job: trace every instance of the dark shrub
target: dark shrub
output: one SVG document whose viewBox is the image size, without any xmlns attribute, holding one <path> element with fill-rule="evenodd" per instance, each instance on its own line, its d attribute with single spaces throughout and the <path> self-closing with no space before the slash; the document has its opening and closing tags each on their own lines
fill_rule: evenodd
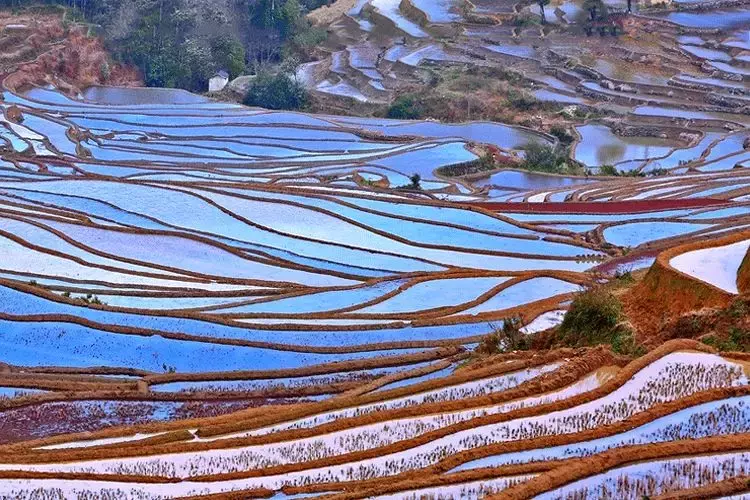
<svg viewBox="0 0 750 500">
<path fill-rule="evenodd" d="M 274 76 L 266 73 L 261 73 L 250 86 L 246 95 L 244 102 L 246 105 L 255 106 L 276 110 L 297 110 L 303 108 L 307 105 L 308 99 L 307 91 L 302 85 L 287 74 L 281 73 Z"/>
<path fill-rule="evenodd" d="M 388 118 L 397 119 L 422 119 L 423 111 L 422 107 L 415 96 L 408 94 L 397 97 L 388 109 L 387 116 Z"/>
</svg>

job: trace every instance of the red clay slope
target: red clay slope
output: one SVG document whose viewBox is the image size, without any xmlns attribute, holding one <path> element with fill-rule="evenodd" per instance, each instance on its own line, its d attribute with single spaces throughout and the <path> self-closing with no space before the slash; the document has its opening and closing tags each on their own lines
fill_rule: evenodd
<svg viewBox="0 0 750 500">
<path fill-rule="evenodd" d="M 742 262 L 738 271 L 737 281 L 738 289 L 741 294 L 750 294 L 750 248 L 748 251 Z"/>
</svg>

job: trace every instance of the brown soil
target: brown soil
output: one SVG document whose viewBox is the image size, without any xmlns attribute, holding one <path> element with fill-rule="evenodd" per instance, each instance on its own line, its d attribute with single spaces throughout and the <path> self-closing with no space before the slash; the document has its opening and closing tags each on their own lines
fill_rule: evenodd
<svg viewBox="0 0 750 500">
<path fill-rule="evenodd" d="M 124 86 L 142 86 L 143 82 L 138 70 L 112 61 L 99 38 L 88 36 L 88 27 L 79 25 L 64 27 L 61 14 L 45 13 L 34 13 L 15 15 L 3 11 L 0 15 L 0 29 L 9 24 L 20 24 L 27 27 L 22 34 L 24 38 L 16 38 L 13 52 L 4 51 L 4 55 L 0 61 L 0 70 L 5 88 L 15 91 L 34 85 L 43 85 L 52 84 L 64 92 L 75 94 L 90 85 L 101 84 Z M 8 36 L 0 37 L 0 44 Z M 102 70 L 106 66 L 108 70 Z"/>
<path fill-rule="evenodd" d="M 674 247 L 660 254 L 642 281 L 624 293 L 621 297 L 626 315 L 638 333 L 639 340 L 653 347 L 665 339 L 677 337 L 697 337 L 701 330 L 685 331 L 685 324 L 679 322 L 682 317 L 687 315 L 702 316 L 715 314 L 715 310 L 725 310 L 731 305 L 734 296 L 720 289 L 678 271 L 669 264 L 671 258 L 686 252 L 706 248 L 726 245 L 749 238 L 749 232 L 739 232 L 723 238 L 704 240 Z M 710 311 L 699 312 L 706 309 Z"/>
<path fill-rule="evenodd" d="M 737 281 L 738 289 L 742 294 L 750 294 L 750 248 L 745 257 L 742 262 L 738 271 Z"/>
<path fill-rule="evenodd" d="M 731 297 L 702 283 L 684 276 L 657 260 L 652 266 L 643 280 L 621 297 L 626 315 L 639 333 L 639 340 L 646 342 L 650 339 L 661 335 L 665 325 L 675 322 L 680 316 L 705 308 L 723 308 L 729 305 Z"/>
<path fill-rule="evenodd" d="M 673 320 L 665 322 L 661 327 L 660 332 L 646 341 L 648 345 L 657 345 L 661 342 L 675 338 L 694 338 L 699 339 L 722 350 L 741 350 L 746 351 L 750 349 L 750 298 L 737 298 L 727 308 L 705 308 L 684 314 Z M 745 332 L 740 335 L 736 332 Z"/>
</svg>

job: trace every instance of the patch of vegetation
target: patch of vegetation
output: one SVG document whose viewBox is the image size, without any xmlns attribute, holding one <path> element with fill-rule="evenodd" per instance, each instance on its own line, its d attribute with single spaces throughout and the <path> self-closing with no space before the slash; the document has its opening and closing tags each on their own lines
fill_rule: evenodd
<svg viewBox="0 0 750 500">
<path fill-rule="evenodd" d="M 524 78 L 521 73 L 505 67 L 499 67 L 471 66 L 467 68 L 463 67 L 446 69 L 441 67 L 435 74 L 438 79 L 438 84 L 442 85 L 446 90 L 454 91 L 464 93 L 474 91 L 480 91 L 487 90 L 490 86 L 498 84 L 498 82 L 513 83 L 522 83 Z"/>
<path fill-rule="evenodd" d="M 327 39 L 328 33 L 326 29 L 314 26 L 308 26 L 301 29 L 292 37 L 291 42 L 296 52 L 299 53 L 316 47 L 323 43 Z"/>
<path fill-rule="evenodd" d="M 605 176 L 615 176 L 619 175 L 619 173 L 617 169 L 612 165 L 606 164 L 608 165 L 602 165 L 599 170 L 599 174 Z"/>
<path fill-rule="evenodd" d="M 476 347 L 476 352 L 481 355 L 489 355 L 520 350 L 527 350 L 531 348 L 531 337 L 521 332 L 521 327 L 524 321 L 519 317 L 510 317 L 503 319 L 503 326 L 497 329 L 483 338 L 482 342 Z"/>
<path fill-rule="evenodd" d="M 257 76 L 250 86 L 243 102 L 249 106 L 256 106 L 276 110 L 297 110 L 305 108 L 310 100 L 307 91 L 301 83 L 285 72 L 280 72 L 274 75 L 264 72 Z"/>
<path fill-rule="evenodd" d="M 415 173 L 410 176 L 410 187 L 413 189 L 421 189 L 421 177 L 419 174 Z"/>
<path fill-rule="evenodd" d="M 598 175 L 604 176 L 627 177 L 644 177 L 647 175 L 637 170 L 632 170 L 628 171 L 618 170 L 615 166 L 611 165 L 602 165 L 599 170 Z"/>
<path fill-rule="evenodd" d="M 532 142 L 524 146 L 525 158 L 523 165 L 525 169 L 545 172 L 558 173 L 562 170 L 561 167 L 566 161 L 566 157 L 559 154 L 555 148 L 549 145 L 536 142 Z"/>
<path fill-rule="evenodd" d="M 661 167 L 659 167 L 653 169 L 646 173 L 647 176 L 661 176 L 668 175 L 670 171 L 666 169 Z"/>
<path fill-rule="evenodd" d="M 423 108 L 417 97 L 412 94 L 404 94 L 395 99 L 394 101 L 388 109 L 386 116 L 393 119 L 418 119 L 423 118 L 424 112 Z"/>
<path fill-rule="evenodd" d="M 557 138 L 560 142 L 562 144 L 567 146 L 573 143 L 575 139 L 574 137 L 565 126 L 558 124 L 554 124 L 551 128 L 549 133 Z"/>
<path fill-rule="evenodd" d="M 214 62 L 218 68 L 223 68 L 229 73 L 230 77 L 235 77 L 240 75 L 245 71 L 246 59 L 246 51 L 238 39 L 226 34 L 219 34 L 211 40 L 211 52 L 215 58 Z"/>
<path fill-rule="evenodd" d="M 381 116 L 399 119 L 417 119 L 432 118 L 447 122 L 458 122 L 484 120 L 515 124 L 521 124 L 530 119 L 529 114 L 557 113 L 565 107 L 562 103 L 539 101 L 526 89 L 527 83 L 523 75 L 515 70 L 504 68 L 475 66 L 446 67 L 442 64 L 439 69 L 423 68 L 419 71 L 421 78 L 421 85 L 413 87 L 393 102 L 390 107 L 383 107 Z M 537 123 L 529 123 L 533 127 L 537 127 Z"/>
<path fill-rule="evenodd" d="M 713 335 L 706 336 L 700 340 L 705 344 L 713 347 L 720 351 L 731 352 L 735 352 L 739 351 L 746 352 L 750 351 L 750 330 L 732 327 L 725 338 L 721 338 Z"/>
<path fill-rule="evenodd" d="M 492 171 L 498 168 L 498 165 L 494 158 L 492 153 L 488 152 L 477 159 L 473 161 L 450 165 L 439 168 L 437 172 L 441 175 L 448 177 L 459 177 L 479 173 Z"/>
<path fill-rule="evenodd" d="M 570 161 L 566 150 L 561 150 L 547 144 L 536 142 L 530 142 L 522 148 L 525 154 L 524 160 L 519 167 L 531 171 L 558 174 L 579 174 L 583 173 L 579 167 Z"/>
<path fill-rule="evenodd" d="M 696 337 L 708 331 L 710 332 L 700 338 L 702 342 L 715 348 L 720 351 L 731 351 L 750 352 L 750 301 L 746 298 L 736 298 L 727 308 L 706 316 L 693 315 L 681 317 L 675 325 L 675 330 L 684 336 Z"/>
<path fill-rule="evenodd" d="M 422 190 L 421 181 L 421 177 L 418 173 L 414 173 L 409 177 L 410 183 L 399 187 L 396 189 L 415 190 Z"/>
<path fill-rule="evenodd" d="M 747 319 L 750 315 L 750 305 L 745 300 L 741 299 L 735 299 L 730 305 L 727 310 L 727 314 L 733 319 L 739 320 L 742 319 Z"/>
<path fill-rule="evenodd" d="M 634 170 L 624 171 L 621 170 L 619 173 L 619 176 L 626 177 L 645 177 L 646 175 L 638 170 Z"/>
<path fill-rule="evenodd" d="M 611 346 L 614 352 L 629 355 L 642 355 L 643 347 L 637 345 L 632 329 L 623 323 L 622 305 L 617 297 L 604 287 L 596 286 L 578 294 L 574 299 L 557 332 L 557 340 L 564 345 L 573 347 L 592 346 L 603 344 L 607 344 Z"/>
<path fill-rule="evenodd" d="M 512 22 L 514 26 L 519 27 L 528 27 L 536 25 L 540 23 L 540 18 L 534 15 L 529 12 L 522 12 L 514 15 Z"/>
<path fill-rule="evenodd" d="M 87 304 L 103 305 L 107 305 L 105 303 L 98 298 L 98 296 L 92 294 L 88 294 L 85 296 L 79 297 L 75 300 L 78 300 Z"/>
<path fill-rule="evenodd" d="M 634 283 L 635 279 L 632 274 L 632 271 L 628 269 L 629 270 L 617 270 L 614 275 L 615 281 L 618 285 L 626 286 Z"/>
<path fill-rule="evenodd" d="M 529 111 L 536 108 L 539 102 L 532 94 L 524 90 L 519 90 L 511 89 L 508 91 L 507 98 L 508 102 L 512 107 L 521 111 Z"/>
</svg>

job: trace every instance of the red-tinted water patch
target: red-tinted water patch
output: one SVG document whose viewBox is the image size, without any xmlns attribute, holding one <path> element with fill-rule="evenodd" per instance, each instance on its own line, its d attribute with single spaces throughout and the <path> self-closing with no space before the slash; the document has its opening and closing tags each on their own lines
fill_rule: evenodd
<svg viewBox="0 0 750 500">
<path fill-rule="evenodd" d="M 688 198 L 686 199 L 637 200 L 628 200 L 612 202 L 548 202 L 540 203 L 518 202 L 470 202 L 462 204 L 497 212 L 538 213 L 603 214 L 621 214 L 709 207 L 731 204 L 725 200 L 706 198 Z"/>
</svg>

